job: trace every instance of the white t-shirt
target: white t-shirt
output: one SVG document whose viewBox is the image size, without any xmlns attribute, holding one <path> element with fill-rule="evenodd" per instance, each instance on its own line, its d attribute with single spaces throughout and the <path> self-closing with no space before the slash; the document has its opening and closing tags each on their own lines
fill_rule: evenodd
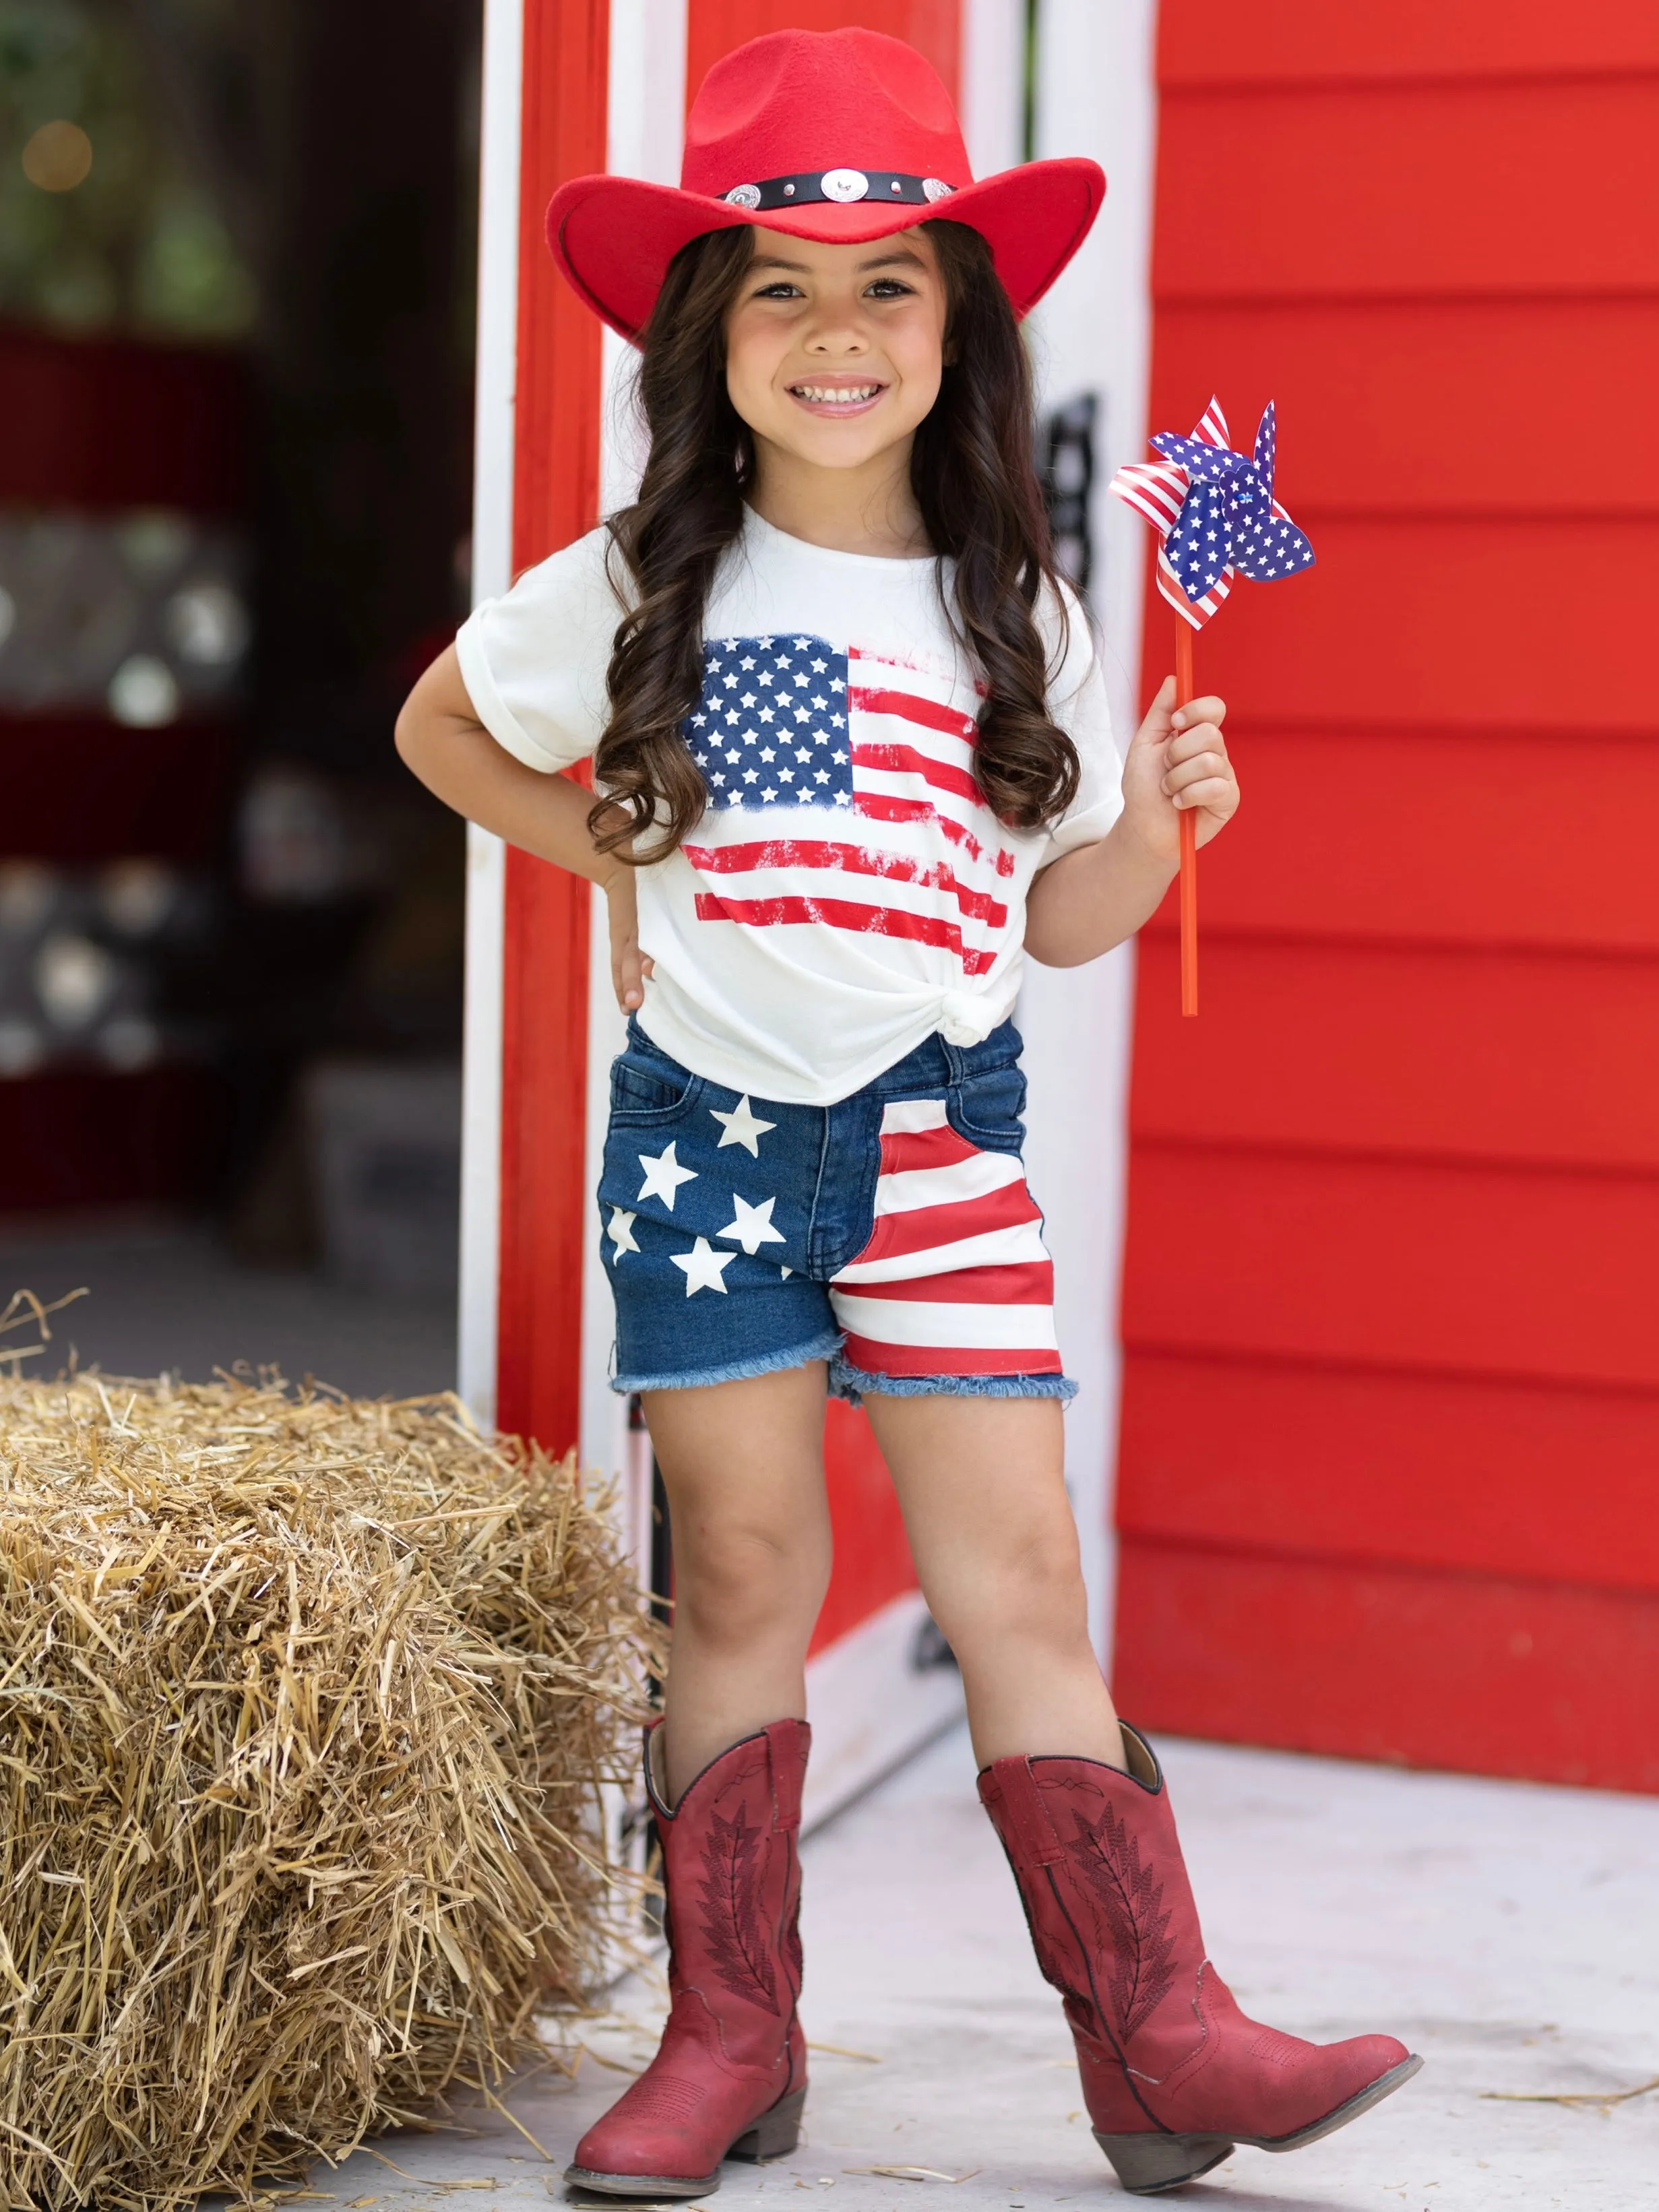
<svg viewBox="0 0 1659 2212">
<path fill-rule="evenodd" d="M 637 873 L 640 945 L 654 964 L 638 1019 L 654 1043 L 699 1075 L 735 1091 L 788 1103 L 827 1106 L 868 1084 L 937 1030 L 958 1046 L 979 1042 L 1011 1013 L 1019 986 L 1026 894 L 1036 871 L 1068 850 L 1103 838 L 1121 810 L 1120 768 L 1086 618 L 1068 594 L 1068 646 L 1050 684 L 1049 711 L 1078 746 L 1083 777 L 1073 806 L 1048 830 L 1010 830 L 989 811 L 973 779 L 975 683 L 942 609 L 935 561 L 873 557 L 823 549 L 781 532 L 753 514 L 719 569 L 704 617 L 703 695 L 683 729 L 711 791 L 708 810 L 681 848 Z M 599 529 L 526 573 L 506 596 L 478 606 L 456 640 L 461 672 L 478 720 L 507 750 L 535 769 L 553 773 L 592 753 L 608 719 L 605 674 L 621 609 L 607 573 L 608 532 Z"/>
</svg>

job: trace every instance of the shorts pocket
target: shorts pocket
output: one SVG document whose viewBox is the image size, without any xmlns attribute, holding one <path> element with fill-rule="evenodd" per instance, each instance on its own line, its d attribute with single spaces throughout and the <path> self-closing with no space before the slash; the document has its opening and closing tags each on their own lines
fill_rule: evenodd
<svg viewBox="0 0 1659 2212">
<path fill-rule="evenodd" d="M 946 1096 L 947 1119 L 959 1135 L 980 1148 L 1018 1155 L 1023 1149 L 1026 1079 L 1018 1062 L 969 1075 L 951 1086 Z"/>
<path fill-rule="evenodd" d="M 651 1126 L 676 1118 L 688 1109 L 701 1087 L 701 1079 L 663 1054 L 641 1053 L 631 1046 L 612 1061 L 611 1071 L 610 1118 L 613 1124 L 631 1127 Z"/>
</svg>

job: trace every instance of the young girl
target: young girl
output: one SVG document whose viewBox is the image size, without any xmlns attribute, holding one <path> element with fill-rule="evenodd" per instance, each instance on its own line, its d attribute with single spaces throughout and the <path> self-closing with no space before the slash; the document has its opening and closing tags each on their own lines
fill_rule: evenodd
<svg viewBox="0 0 1659 2212">
<path fill-rule="evenodd" d="M 669 1897 L 673 2008 L 654 2063 L 578 2145 L 569 2181 L 613 2196 L 696 2196 L 717 2188 L 721 2159 L 793 2150 L 805 2094 L 795 1838 L 806 1751 L 804 1659 L 830 1566 L 820 1451 L 826 1388 L 864 1402 L 897 1490 L 926 1600 L 961 1664 L 983 1801 L 1012 1864 L 1042 1972 L 1063 1994 L 1097 2137 L 1127 2187 L 1152 2192 L 1207 2172 L 1241 2140 L 1284 2150 L 1337 2128 L 1397 2087 L 1420 2063 L 1381 2035 L 1316 2047 L 1246 2020 L 1206 1958 L 1157 1757 L 1115 1714 L 1087 1637 L 1078 1546 L 1062 1480 L 1062 1374 L 1039 1212 L 1024 1182 L 1016 999 L 1023 952 L 1061 967 L 1097 957 L 1148 918 L 1176 871 L 1181 809 L 1213 837 L 1239 803 L 1215 697 L 1175 713 L 1166 682 L 1119 767 L 1085 617 L 1053 572 L 1034 465 L 1031 386 L 1016 321 L 1060 270 L 1093 220 L 1105 182 L 1091 162 L 1042 161 L 975 185 L 945 91 L 908 46 L 855 29 L 762 38 L 711 70 L 690 117 L 682 190 L 591 177 L 562 188 L 548 217 L 559 264 L 591 307 L 638 345 L 649 456 L 637 501 L 478 610 L 410 697 L 397 739 L 414 772 L 466 817 L 604 887 L 628 1046 L 615 1063 L 599 1200 L 617 1321 L 616 1389 L 641 1394 L 672 1507 L 677 1599 L 665 1716 L 646 1747 Z M 592 755 L 598 803 L 561 769 Z"/>
</svg>

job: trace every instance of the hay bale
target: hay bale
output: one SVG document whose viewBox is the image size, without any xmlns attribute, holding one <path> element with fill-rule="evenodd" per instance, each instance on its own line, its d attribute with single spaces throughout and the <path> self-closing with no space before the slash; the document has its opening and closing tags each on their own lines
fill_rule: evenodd
<svg viewBox="0 0 1659 2212">
<path fill-rule="evenodd" d="M 598 1790 L 631 1759 L 647 1630 L 602 1508 L 585 1497 L 574 1466 L 481 1440 L 453 1397 L 388 1405 L 286 1388 L 274 1376 L 201 1388 L 88 1376 L 0 1380 L 0 2192 L 6 2204 L 160 2212 L 207 2190 L 248 2196 L 388 2124 L 421 2124 L 427 2102 L 461 2082 L 488 2087 L 525 2051 L 538 2008 L 577 2003 L 599 1975 L 614 1893 L 599 1843 Z"/>
</svg>

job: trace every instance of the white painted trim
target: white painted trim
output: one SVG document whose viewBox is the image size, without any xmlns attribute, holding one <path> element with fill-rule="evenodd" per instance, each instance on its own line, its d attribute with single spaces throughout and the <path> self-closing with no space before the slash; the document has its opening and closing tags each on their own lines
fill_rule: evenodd
<svg viewBox="0 0 1659 2212">
<path fill-rule="evenodd" d="M 473 604 L 503 592 L 511 584 L 516 358 L 523 0 L 486 0 L 483 21 L 472 573 Z M 505 849 L 499 839 L 470 825 L 468 848 L 461 1210 L 458 1364 L 459 1392 L 482 1425 L 494 1426 L 498 1332 Z"/>
<path fill-rule="evenodd" d="M 678 183 L 684 132 L 687 57 L 687 0 L 611 0 L 607 124 L 607 167 L 613 173 L 670 184 Z"/>
<path fill-rule="evenodd" d="M 483 22 L 474 481 L 473 604 L 506 592 L 511 582 L 517 343 L 523 0 L 486 0 Z"/>
<path fill-rule="evenodd" d="M 615 1475 L 630 1465 L 625 1401 L 609 1388 L 614 1329 L 613 1298 L 599 1250 L 600 1220 L 595 1200 L 608 1115 L 610 1062 L 622 1048 L 626 1024 L 615 1002 L 611 980 L 605 899 L 596 886 L 592 895 L 588 1012 L 588 1069 L 585 1155 L 587 1223 L 583 1250 L 580 1455 L 584 1463 Z M 607 166 L 611 171 L 664 181 L 678 181 L 684 128 L 688 0 L 611 0 L 607 102 Z M 632 498 L 644 459 L 642 434 L 630 404 L 634 351 L 607 329 L 604 335 L 604 391 L 600 464 L 601 505 L 607 513 Z"/>
<path fill-rule="evenodd" d="M 952 1664 L 918 1669 L 913 1659 L 927 1612 L 921 1593 L 914 1590 L 894 1600 L 817 1656 L 807 1668 L 807 1706 L 813 1741 L 803 1802 L 803 1826 L 809 1827 L 826 1819 L 961 1718 L 964 1707 L 960 1674 Z"/>
<path fill-rule="evenodd" d="M 502 1082 L 505 872 L 506 848 L 500 838 L 469 823 L 467 850 L 460 1251 L 459 1279 L 458 1389 L 481 1427 L 493 1430 L 496 1414 Z"/>
<path fill-rule="evenodd" d="M 963 0 L 960 113 L 971 167 L 976 179 L 1016 167 L 1022 158 L 1024 70 L 1026 0 Z"/>
<path fill-rule="evenodd" d="M 1133 728 L 1139 691 L 1146 526 L 1105 489 L 1116 465 L 1144 453 L 1151 333 L 1150 265 L 1155 125 L 1154 0 L 1043 0 L 1038 19 L 1036 153 L 1094 156 L 1107 169 L 1109 196 L 1093 233 L 1030 323 L 1043 405 L 1055 405 L 1091 389 L 1099 395 L 1092 527 L 1097 557 L 1092 596 L 1121 749 Z M 1062 1356 L 1082 1387 L 1067 1415 L 1067 1478 L 1081 1536 L 1096 1650 L 1109 1650 L 1116 1564 L 1112 1526 L 1121 1379 L 1118 1315 L 1127 1158 L 1127 1096 L 1135 966 L 1132 944 L 1079 971 L 1029 968 L 1017 1018 L 1025 1036 L 1031 1097 L 1027 1161 L 1033 1192 L 1047 1210 Z"/>
</svg>

